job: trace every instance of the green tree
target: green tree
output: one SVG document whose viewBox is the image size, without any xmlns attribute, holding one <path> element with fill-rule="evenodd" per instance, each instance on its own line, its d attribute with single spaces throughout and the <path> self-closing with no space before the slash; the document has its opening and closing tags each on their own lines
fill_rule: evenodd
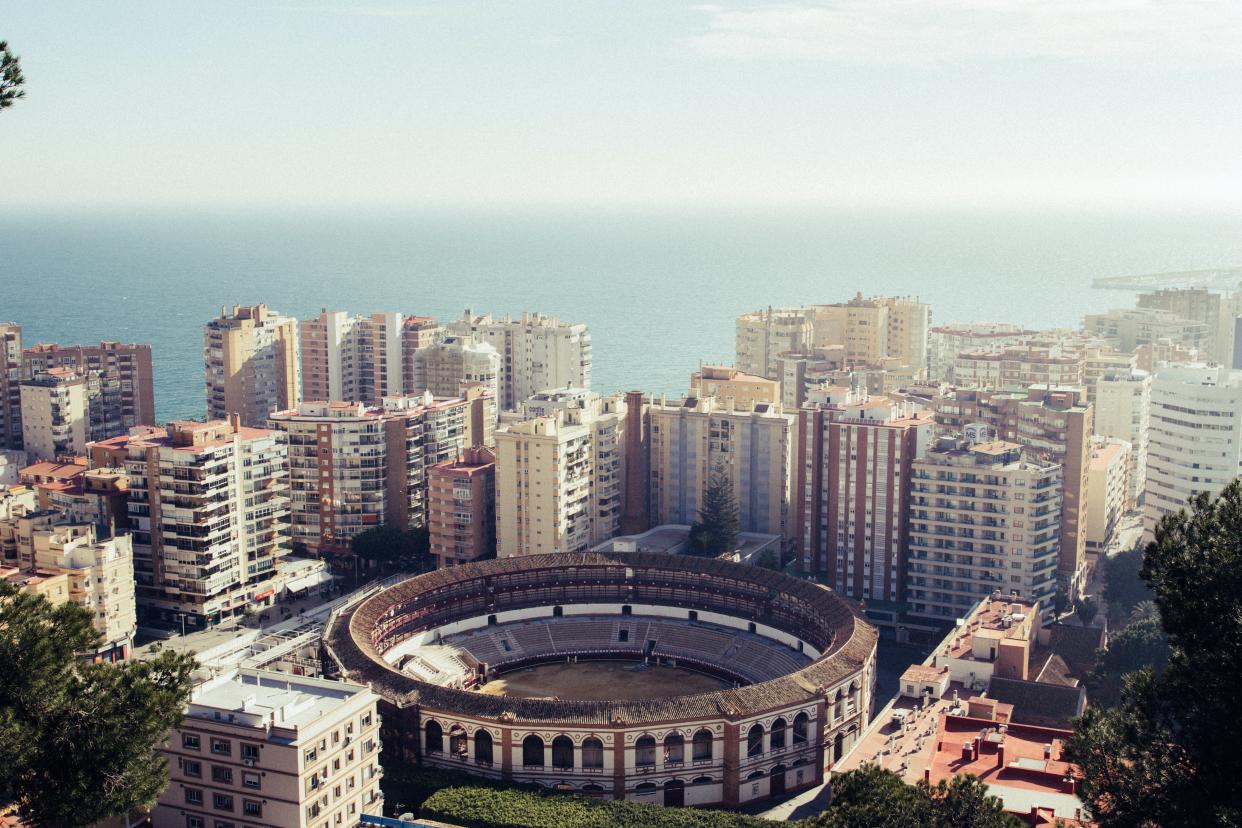
<svg viewBox="0 0 1242 828">
<path fill-rule="evenodd" d="M 1152 601 L 1146 601 L 1135 607 L 1128 624 L 1110 634 L 1106 648 L 1101 651 L 1099 661 L 1088 679 L 1089 697 L 1093 705 L 1112 707 L 1120 703 L 1123 675 L 1151 666 L 1157 675 L 1163 673 L 1170 657 L 1170 648 L 1160 622 L 1158 609 Z"/>
<path fill-rule="evenodd" d="M 15 100 L 25 96 L 25 92 L 22 88 L 26 82 L 21 69 L 19 58 L 10 51 L 6 41 L 0 41 L 0 110 L 11 107 Z"/>
<path fill-rule="evenodd" d="M 1074 607 L 1075 613 L 1081 625 L 1086 626 L 1092 622 L 1098 613 L 1098 603 L 1089 597 L 1080 597 L 1074 601 Z"/>
<path fill-rule="evenodd" d="M 425 571 L 430 560 L 430 548 L 429 533 L 426 528 L 418 528 L 406 531 L 387 525 L 380 525 L 369 528 L 351 538 L 351 553 L 371 565 L 377 565 L 383 570 L 391 570 L 399 565 L 417 571 Z"/>
<path fill-rule="evenodd" d="M 1058 617 L 1064 614 L 1070 605 L 1069 596 L 1062 588 L 1058 587 L 1053 597 L 1054 607 L 1054 614 Z"/>
<path fill-rule="evenodd" d="M 1164 517 L 1156 531 L 1154 541 L 1146 547 L 1141 575 L 1152 590 L 1170 650 L 1168 666 L 1160 676 L 1149 667 L 1126 676 L 1119 705 L 1112 709 L 1088 708 L 1067 746 L 1070 758 L 1084 770 L 1081 792 L 1101 826 L 1234 826 L 1242 824 L 1242 780 L 1235 768 L 1236 749 L 1242 738 L 1242 717 L 1237 715 L 1237 681 L 1242 672 L 1242 482 L 1235 480 L 1215 500 L 1205 492 L 1191 499 L 1190 510 Z"/>
<path fill-rule="evenodd" d="M 1152 600 L 1152 593 L 1140 576 L 1143 560 L 1142 549 L 1134 548 L 1106 558 L 1104 565 L 1105 586 L 1102 594 L 1108 607 L 1108 617 L 1114 626 L 1120 626 L 1140 603 Z"/>
<path fill-rule="evenodd" d="M 718 464 L 710 474 L 699 515 L 699 522 L 692 527 L 690 542 L 692 552 L 703 555 L 716 556 L 737 549 L 740 530 L 740 514 L 733 488 L 732 479 L 723 464 Z"/>
<path fill-rule="evenodd" d="M 898 775 L 874 765 L 865 765 L 858 769 L 834 776 L 831 781 L 832 800 L 829 809 L 803 823 L 809 828 L 1020 828 L 1022 822 L 1004 812 L 1000 799 L 989 794 L 986 785 L 975 776 L 966 775 L 932 785 L 922 782 L 916 786 L 906 785 Z"/>
<path fill-rule="evenodd" d="M 167 766 L 154 747 L 180 722 L 189 693 L 193 657 L 164 651 L 153 660 L 119 665 L 89 662 L 76 654 L 92 651 L 100 643 L 89 613 L 73 605 L 52 606 L 45 598 L 21 592 L 0 582 L 0 707 L 0 794 L 14 802 L 36 825 L 80 827 L 153 803 L 168 782 Z"/>
</svg>

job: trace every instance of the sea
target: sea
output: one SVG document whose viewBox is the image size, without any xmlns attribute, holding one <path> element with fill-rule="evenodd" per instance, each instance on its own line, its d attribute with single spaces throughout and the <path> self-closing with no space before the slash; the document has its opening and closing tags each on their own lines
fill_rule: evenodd
<svg viewBox="0 0 1242 828">
<path fill-rule="evenodd" d="M 500 315 L 539 311 L 589 325 L 594 344 L 594 390 L 681 394 L 701 362 L 733 362 L 735 316 L 756 308 L 847 300 L 856 293 L 915 296 L 933 305 L 934 323 L 994 321 L 1042 327 L 1077 326 L 1085 313 L 1133 305 L 1132 293 L 1091 288 L 1096 277 L 1242 266 L 1242 215 L 1135 212 L 912 212 L 811 209 L 561 208 L 557 209 L 316 209 L 0 211 L 0 320 L 21 323 L 26 342 L 84 343 L 112 339 L 152 344 L 159 419 L 203 416 L 202 326 L 225 306 L 263 302 L 282 313 L 306 318 L 327 307 L 357 313 L 387 310 L 451 320 L 468 309 Z"/>
</svg>

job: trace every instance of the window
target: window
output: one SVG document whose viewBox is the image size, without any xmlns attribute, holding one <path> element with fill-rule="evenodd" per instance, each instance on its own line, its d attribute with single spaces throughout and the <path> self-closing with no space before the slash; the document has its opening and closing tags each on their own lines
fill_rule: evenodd
<svg viewBox="0 0 1242 828">
<path fill-rule="evenodd" d="M 792 741 L 793 745 L 805 744 L 807 740 L 809 717 L 807 713 L 803 712 L 797 715 L 794 719 Z"/>
<path fill-rule="evenodd" d="M 524 738 L 522 745 L 523 765 L 526 767 L 535 767 L 542 768 L 544 765 L 544 741 L 538 736 L 534 735 L 530 735 Z"/>
<path fill-rule="evenodd" d="M 317 759 L 317 752 L 315 748 L 311 748 L 306 750 L 304 755 L 305 761 L 308 765 L 313 762 Z"/>
<path fill-rule="evenodd" d="M 643 736 L 638 739 L 635 745 L 635 764 L 639 767 L 654 767 L 655 763 L 655 753 L 656 743 L 654 737 L 650 736 Z"/>
<path fill-rule="evenodd" d="M 183 733 L 182 736 L 183 748 L 194 750 L 200 750 L 200 738 L 197 734 Z"/>
<path fill-rule="evenodd" d="M 763 755 L 764 751 L 764 727 L 760 724 L 755 724 L 749 730 L 747 736 L 747 757 L 758 757 Z"/>
<path fill-rule="evenodd" d="M 772 725 L 770 735 L 770 745 L 772 750 L 777 750 L 784 749 L 786 745 L 786 721 L 782 718 L 777 718 Z"/>
<path fill-rule="evenodd" d="M 488 731 L 480 729 L 476 731 L 474 736 L 475 750 L 475 760 L 477 764 L 484 765 L 491 765 L 493 761 L 493 741 L 491 735 Z"/>
<path fill-rule="evenodd" d="M 248 800 L 243 800 L 243 813 L 245 816 L 258 817 L 262 817 L 263 813 L 262 803 L 257 801 L 246 799 Z"/>
<path fill-rule="evenodd" d="M 468 751 L 468 738 L 465 729 L 459 725 L 453 725 L 450 730 L 449 741 L 449 751 L 452 756 L 462 758 L 466 758 Z"/>
<path fill-rule="evenodd" d="M 710 730 L 705 729 L 701 729 L 694 734 L 692 746 L 692 754 L 694 762 L 709 761 L 713 758 L 713 736 Z"/>
<path fill-rule="evenodd" d="M 361 721 L 361 726 L 364 728 L 371 726 L 372 722 L 372 713 L 367 713 L 362 716 Z"/>
<path fill-rule="evenodd" d="M 582 744 L 582 767 L 592 769 L 602 769 L 604 765 L 604 750 L 602 741 L 595 737 L 591 737 L 584 740 Z"/>
<path fill-rule="evenodd" d="M 184 788 L 184 797 L 187 804 L 196 805 L 201 805 L 203 802 L 203 793 L 201 789 L 191 788 Z"/>
<path fill-rule="evenodd" d="M 214 828 L 235 828 L 234 823 L 225 821 L 220 821 L 218 820 L 214 822 Z"/>
<path fill-rule="evenodd" d="M 425 728 L 425 752 L 428 754 L 437 754 L 443 752 L 443 731 L 441 726 L 435 721 L 429 721 Z"/>
<path fill-rule="evenodd" d="M 201 768 L 201 763 L 194 760 L 183 760 L 182 765 L 182 770 L 185 775 L 190 777 L 201 778 L 202 773 Z"/>
<path fill-rule="evenodd" d="M 664 740 L 664 765 L 681 765 L 684 761 L 684 737 L 679 733 L 669 733 Z"/>
<path fill-rule="evenodd" d="M 186 817 L 186 828 L 205 828 L 204 820 L 200 817 L 191 815 Z"/>
<path fill-rule="evenodd" d="M 218 810 L 233 811 L 233 796 L 219 793 L 213 793 L 213 807 Z"/>
<path fill-rule="evenodd" d="M 218 755 L 231 755 L 231 743 L 227 740 L 212 738 L 211 741 L 211 753 Z"/>
<path fill-rule="evenodd" d="M 258 762 L 260 750 L 258 745 L 250 743 L 241 743 L 241 756 L 243 761 Z"/>
<path fill-rule="evenodd" d="M 261 786 L 261 782 L 259 774 L 251 772 L 243 772 L 242 777 L 242 785 L 247 788 L 254 789 L 259 789 Z"/>
<path fill-rule="evenodd" d="M 211 769 L 213 782 L 231 785 L 233 780 L 232 769 L 226 766 L 219 766 L 213 765 Z"/>
<path fill-rule="evenodd" d="M 561 769 L 572 769 L 574 766 L 574 746 L 571 739 L 567 736 L 561 735 L 555 738 L 552 743 L 552 764 L 554 768 Z"/>
</svg>

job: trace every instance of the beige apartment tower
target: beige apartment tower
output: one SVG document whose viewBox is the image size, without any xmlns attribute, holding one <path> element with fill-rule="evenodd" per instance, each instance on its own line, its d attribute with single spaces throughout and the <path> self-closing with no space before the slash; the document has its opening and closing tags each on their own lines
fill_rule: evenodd
<svg viewBox="0 0 1242 828">
<path fill-rule="evenodd" d="M 235 414 L 239 416 L 244 427 L 261 428 L 272 411 L 289 409 L 301 399 L 297 319 L 277 314 L 261 304 L 254 306 L 234 306 L 230 312 L 222 308 L 221 315 L 206 325 L 204 335 L 204 360 L 208 419 L 221 420 Z"/>
<path fill-rule="evenodd" d="M 740 410 L 717 398 L 687 398 L 677 403 L 652 402 L 647 410 L 650 512 L 652 524 L 694 524 L 697 520 L 712 471 L 720 467 L 730 476 L 740 513 L 741 531 L 793 537 L 793 527 L 788 519 L 791 479 L 791 456 L 795 415 L 785 413 L 779 405 L 758 404 L 753 410 Z"/>
<path fill-rule="evenodd" d="M 90 420 L 90 406 L 91 390 L 86 376 L 68 368 L 53 368 L 39 373 L 21 384 L 21 421 L 23 445 L 31 460 L 51 460 L 61 456 L 85 453 L 87 442 L 91 439 Z"/>
<path fill-rule="evenodd" d="M 161 750 L 169 766 L 170 783 L 161 795 L 152 815 L 155 826 L 174 828 L 220 828 L 224 826 L 259 828 L 332 828 L 358 825 L 362 814 L 382 816 L 378 697 L 364 685 L 240 668 L 211 679 L 193 689 L 182 724 L 170 732 Z"/>
<path fill-rule="evenodd" d="M 736 408 L 743 410 L 750 410 L 757 404 L 777 404 L 781 402 L 781 383 L 762 376 L 744 373 L 733 367 L 706 365 L 691 376 L 690 397 L 716 397 L 722 402 L 732 399 Z"/>
<path fill-rule="evenodd" d="M 621 395 L 603 398 L 593 395 L 577 404 L 555 409 L 552 413 L 502 427 L 496 434 L 496 516 L 498 557 L 561 552 L 584 552 L 619 533 L 625 506 L 626 441 L 625 434 L 627 403 Z"/>
</svg>

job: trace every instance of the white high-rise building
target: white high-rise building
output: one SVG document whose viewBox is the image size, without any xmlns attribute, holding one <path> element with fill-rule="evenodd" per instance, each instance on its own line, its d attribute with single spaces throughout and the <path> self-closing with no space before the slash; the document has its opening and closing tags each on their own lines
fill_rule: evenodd
<svg viewBox="0 0 1242 828">
<path fill-rule="evenodd" d="M 1136 509 L 1146 488 L 1149 433 L 1151 414 L 1151 399 L 1152 377 L 1147 371 L 1135 370 L 1122 373 L 1105 375 L 1098 380 L 1095 387 L 1095 435 L 1121 440 L 1130 444 L 1129 467 L 1127 478 L 1127 508 Z"/>
<path fill-rule="evenodd" d="M 498 557 L 557 552 L 584 552 L 618 534 L 623 513 L 625 485 L 624 438 L 627 404 L 623 396 L 603 398 L 594 395 L 580 404 L 556 409 L 547 416 L 537 417 L 502 428 L 496 434 L 496 508 Z"/>
<path fill-rule="evenodd" d="M 536 313 L 524 313 L 518 320 L 510 317 L 496 318 L 489 314 L 475 316 L 468 308 L 462 319 L 449 322 L 445 329 L 449 335 L 462 337 L 471 336 L 477 341 L 491 345 L 501 358 L 498 380 L 498 399 L 501 410 L 514 410 L 521 401 L 541 391 L 565 387 L 590 389 L 592 356 L 591 337 L 586 325 L 579 323 L 564 323 L 559 318 Z"/>
<path fill-rule="evenodd" d="M 1145 536 L 1150 539 L 1156 526 L 1164 516 L 1186 508 L 1188 499 L 1199 492 L 1218 493 L 1242 472 L 1242 373 L 1219 366 L 1196 363 L 1164 367 L 1157 372 L 1151 386 L 1151 407 L 1144 516 Z"/>
</svg>

